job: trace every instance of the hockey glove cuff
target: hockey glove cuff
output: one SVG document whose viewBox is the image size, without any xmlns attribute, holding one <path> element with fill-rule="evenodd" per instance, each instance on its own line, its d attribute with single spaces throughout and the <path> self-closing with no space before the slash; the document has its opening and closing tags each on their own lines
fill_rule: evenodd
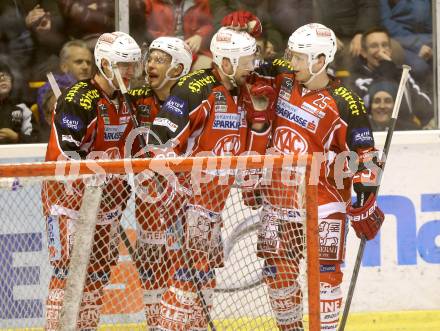
<svg viewBox="0 0 440 331">
<path fill-rule="evenodd" d="M 366 202 L 363 206 L 350 206 L 347 211 L 347 216 L 350 221 L 352 226 L 356 233 L 357 237 L 361 238 L 365 237 L 368 241 L 374 238 L 379 230 L 384 220 L 384 214 L 378 206 L 377 203 L 376 198 L 374 194 L 370 194 Z"/>
</svg>

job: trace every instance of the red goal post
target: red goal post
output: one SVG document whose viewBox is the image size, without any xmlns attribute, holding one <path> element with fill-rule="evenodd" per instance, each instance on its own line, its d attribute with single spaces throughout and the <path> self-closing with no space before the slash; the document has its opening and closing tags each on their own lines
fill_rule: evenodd
<svg viewBox="0 0 440 331">
<path fill-rule="evenodd" d="M 135 159 L 111 160 L 95 160 L 48 162 L 12 164 L 0 164 L 0 191 L 4 197 L 2 209 L 11 207 L 14 203 L 18 212 L 22 203 L 10 194 L 18 188 L 25 187 L 30 183 L 32 188 L 27 194 L 40 195 L 39 185 L 44 181 L 51 180 L 69 180 L 99 175 L 130 175 L 134 176 L 148 169 L 157 173 L 166 169 L 175 173 L 187 173 L 193 178 L 199 179 L 207 174 L 217 173 L 226 170 L 233 171 L 251 169 L 271 170 L 276 169 L 282 171 L 299 167 L 303 168 L 305 176 L 303 191 L 305 199 L 306 223 L 305 237 L 306 247 L 306 291 L 304 295 L 307 299 L 308 322 L 306 324 L 309 331 L 320 331 L 319 276 L 319 239 L 317 217 L 317 185 L 313 179 L 319 172 L 310 155 L 298 156 L 264 155 L 244 156 L 201 157 L 175 158 Z M 214 304 L 212 318 L 218 330 L 227 330 L 233 328 L 244 330 L 252 329 L 265 330 L 264 323 L 260 325 L 241 321 L 227 322 L 231 319 L 245 319 L 272 318 L 269 302 L 264 309 L 259 306 L 259 312 L 250 317 L 247 312 L 253 310 L 250 306 L 242 315 L 240 311 L 234 313 L 230 318 L 222 312 L 218 314 L 215 306 L 223 304 L 218 300 L 226 300 L 226 296 L 233 291 L 241 291 L 239 286 L 236 290 L 219 290 L 218 295 L 214 293 Z M 8 318 L 0 320 L 0 330 L 6 329 L 12 325 L 23 327 L 40 327 L 45 316 L 41 316 L 35 320 L 25 318 L 20 326 L 20 319 L 8 325 Z M 120 328 L 123 329 L 123 323 L 117 319 L 107 318 L 101 318 L 101 329 L 111 329 L 111 325 L 122 323 Z M 234 222 L 239 219 L 237 208 L 246 209 L 242 204 L 239 208 L 235 201 L 235 207 L 227 212 L 226 219 L 230 218 Z M 25 218 L 16 217 L 20 221 L 2 218 L 2 222 L 15 223 L 15 227 L 20 228 L 20 222 L 26 222 Z M 41 206 L 36 206 L 34 210 L 36 219 L 44 223 Z M 251 271 L 257 275 L 261 274 L 258 263 L 252 265 Z M 130 219 L 134 217 L 133 213 L 126 216 L 128 208 L 123 217 Z M 125 247 L 122 243 L 119 247 L 119 254 L 124 251 Z M 49 262 L 41 266 L 41 268 L 49 268 Z M 7 230 L 0 228 L 0 236 Z M 0 279 L 0 282 L 12 281 L 7 279 Z M 130 235 L 132 247 L 135 241 Z M 264 286 L 264 284 L 253 284 L 252 286 Z M 136 320 L 140 326 L 145 322 Z M 15 302 L 13 297 L 7 302 Z M 248 291 L 244 285 L 242 291 Z M 39 282 L 47 284 L 47 280 Z M 1 246 L 0 250 L 8 249 Z M 46 278 L 49 272 L 44 272 Z M 70 300 L 66 295 L 65 301 Z M 127 298 L 129 302 L 134 298 Z M 248 306 L 253 302 L 246 302 Z M 221 288 L 224 284 L 217 285 Z M 0 310 L 3 308 L 0 302 Z M 17 307 L 8 309 L 20 309 Z M 137 287 L 140 282 L 136 281 Z M 230 276 L 226 274 L 225 279 Z"/>
</svg>

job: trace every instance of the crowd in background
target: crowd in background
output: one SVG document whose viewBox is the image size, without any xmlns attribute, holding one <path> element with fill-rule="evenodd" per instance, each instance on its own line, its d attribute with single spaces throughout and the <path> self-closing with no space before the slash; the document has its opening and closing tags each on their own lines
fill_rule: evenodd
<svg viewBox="0 0 440 331">
<path fill-rule="evenodd" d="M 261 57 L 269 61 L 273 58 L 282 57 L 289 37 L 294 30 L 308 22 L 319 22 L 333 29 L 337 37 L 338 52 L 334 62 L 329 70 L 362 97 L 369 112 L 373 130 L 386 130 L 394 103 L 402 64 L 408 64 L 412 66 L 411 77 L 402 104 L 401 117 L 396 125 L 398 130 L 436 129 L 433 100 L 433 63 L 432 4 L 430 0 L 240 0 L 130 0 L 130 33 L 140 45 L 147 45 L 156 37 L 170 35 L 184 39 L 195 55 L 193 69 L 209 67 L 211 62 L 209 47 L 211 36 L 220 27 L 222 18 L 234 10 L 247 10 L 259 17 L 263 26 L 263 35 L 259 41 Z M 115 31 L 115 0 L 3 0 L 0 3 L 0 143 L 47 142 L 50 128 L 50 119 L 56 98 L 45 74 L 52 72 L 61 89 L 66 88 L 78 80 L 91 78 L 94 71 L 93 48 L 100 33 Z"/>
</svg>

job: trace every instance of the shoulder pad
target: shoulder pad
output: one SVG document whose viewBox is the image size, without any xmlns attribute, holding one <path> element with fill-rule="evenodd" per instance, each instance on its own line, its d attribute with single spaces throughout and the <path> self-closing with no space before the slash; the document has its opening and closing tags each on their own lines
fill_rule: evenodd
<svg viewBox="0 0 440 331">
<path fill-rule="evenodd" d="M 149 85 L 144 85 L 138 88 L 130 89 L 128 92 L 129 95 L 134 98 L 142 98 L 149 97 L 153 95 L 153 91 Z"/>
<path fill-rule="evenodd" d="M 100 99 L 101 95 L 97 88 L 91 84 L 90 80 L 85 81 L 80 81 L 75 84 L 66 91 L 63 96 L 63 101 L 68 104 L 73 104 L 77 105 L 82 109 L 89 111 L 94 109 L 93 105 L 96 101 Z"/>
<path fill-rule="evenodd" d="M 293 71 L 293 67 L 291 66 L 289 62 L 281 58 L 277 58 L 272 61 L 272 65 L 275 67 L 278 67 L 283 68 L 288 71 Z"/>
<path fill-rule="evenodd" d="M 174 87 L 176 89 L 181 89 L 189 93 L 198 94 L 202 94 L 202 93 L 212 89 L 215 86 L 221 84 L 214 75 L 211 69 L 201 69 L 203 70 L 198 70 L 188 74 L 184 76 L 179 79 Z"/>
<path fill-rule="evenodd" d="M 350 89 L 344 86 L 340 85 L 335 86 L 330 88 L 329 91 L 333 96 L 338 106 L 339 110 L 342 114 L 348 111 L 348 115 L 354 116 L 365 115 L 368 113 L 365 107 L 364 102 L 359 96 Z"/>
<path fill-rule="evenodd" d="M 280 58 L 276 58 L 270 62 L 263 62 L 256 70 L 256 72 L 260 75 L 272 77 L 275 77 L 281 74 L 292 74 L 293 72 L 293 68 L 290 64 L 290 63 L 285 60 Z"/>
</svg>

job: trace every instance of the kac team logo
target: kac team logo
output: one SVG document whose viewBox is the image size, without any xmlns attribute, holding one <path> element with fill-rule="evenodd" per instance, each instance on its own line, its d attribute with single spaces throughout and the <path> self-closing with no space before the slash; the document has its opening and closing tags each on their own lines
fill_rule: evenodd
<svg viewBox="0 0 440 331">
<path fill-rule="evenodd" d="M 224 136 L 223 138 L 218 141 L 213 149 L 214 154 L 218 156 L 233 155 L 238 155 L 240 148 L 240 140 L 239 135 L 236 135 L 232 134 L 230 135 Z"/>
<path fill-rule="evenodd" d="M 306 153 L 308 149 L 308 145 L 306 140 L 295 130 L 289 127 L 285 126 L 280 126 L 282 127 L 277 128 L 274 134 L 273 140 L 276 150 L 284 154 L 296 153 L 301 154 Z"/>
</svg>

